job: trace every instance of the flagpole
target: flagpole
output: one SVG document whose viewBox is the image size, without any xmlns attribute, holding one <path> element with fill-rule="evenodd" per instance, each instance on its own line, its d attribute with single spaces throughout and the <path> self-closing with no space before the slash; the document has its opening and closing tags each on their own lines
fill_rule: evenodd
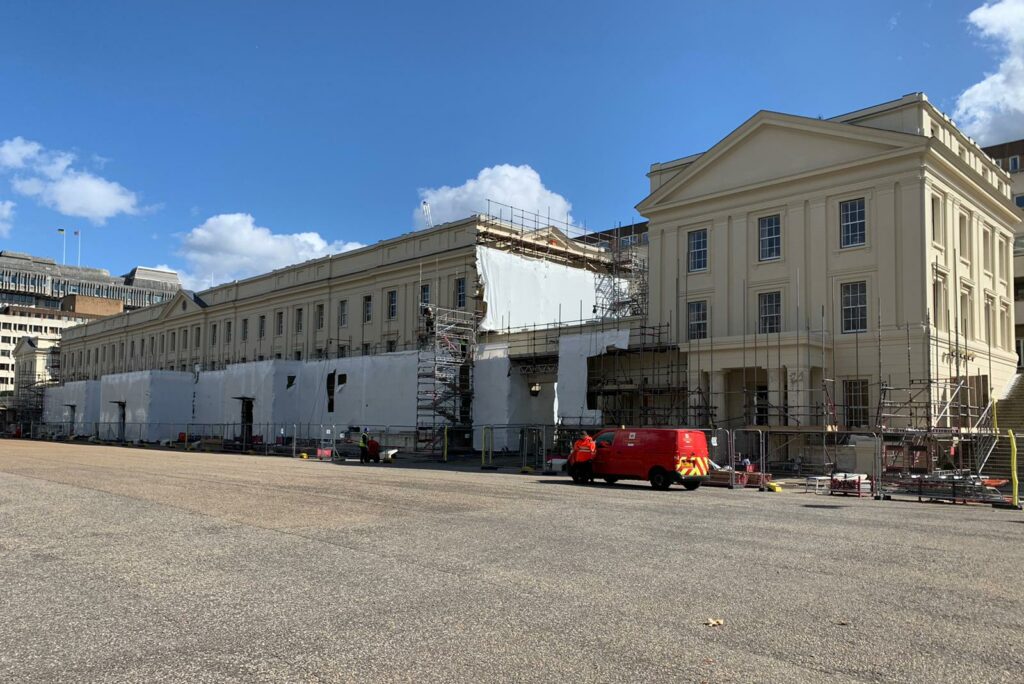
<svg viewBox="0 0 1024 684">
<path fill-rule="evenodd" d="M 66 264 L 66 232 L 64 228 L 59 228 L 58 231 L 62 238 L 62 264 Z"/>
</svg>

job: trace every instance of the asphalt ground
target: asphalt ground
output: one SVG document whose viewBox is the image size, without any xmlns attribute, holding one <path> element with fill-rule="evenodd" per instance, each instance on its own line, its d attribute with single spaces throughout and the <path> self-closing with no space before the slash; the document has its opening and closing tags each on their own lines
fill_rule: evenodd
<svg viewBox="0 0 1024 684">
<path fill-rule="evenodd" d="M 718 682 L 897 681 L 1020 682 L 1024 671 L 1024 611 L 1021 545 L 1024 514 L 976 506 L 908 503 L 748 490 L 653 491 L 646 484 L 575 487 L 564 478 L 163 451 L 0 440 L 0 682 L 403 681 L 427 682 L 702 681 Z"/>
</svg>

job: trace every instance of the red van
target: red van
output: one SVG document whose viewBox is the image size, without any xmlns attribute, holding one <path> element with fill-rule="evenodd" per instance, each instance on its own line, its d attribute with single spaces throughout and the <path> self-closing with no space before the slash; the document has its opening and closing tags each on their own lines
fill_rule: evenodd
<svg viewBox="0 0 1024 684">
<path fill-rule="evenodd" d="M 576 458 L 576 454 L 569 455 L 568 471 L 575 483 L 585 484 L 599 477 L 609 484 L 626 479 L 648 480 L 654 489 L 666 490 L 674 483 L 680 483 L 688 490 L 693 490 L 709 478 L 709 463 L 707 442 L 704 433 L 697 430 L 643 428 L 604 429 L 594 437 L 596 452 L 592 459 L 585 461 Z"/>
</svg>

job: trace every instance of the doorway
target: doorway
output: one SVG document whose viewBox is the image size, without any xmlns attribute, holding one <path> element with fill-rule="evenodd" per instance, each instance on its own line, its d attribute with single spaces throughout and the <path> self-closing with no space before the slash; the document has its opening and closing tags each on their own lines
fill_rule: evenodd
<svg viewBox="0 0 1024 684">
<path fill-rule="evenodd" d="M 241 411 L 240 415 L 241 431 L 240 437 L 241 441 L 242 451 L 247 451 L 252 444 L 254 411 L 254 399 L 249 397 L 236 397 L 241 403 Z"/>
</svg>

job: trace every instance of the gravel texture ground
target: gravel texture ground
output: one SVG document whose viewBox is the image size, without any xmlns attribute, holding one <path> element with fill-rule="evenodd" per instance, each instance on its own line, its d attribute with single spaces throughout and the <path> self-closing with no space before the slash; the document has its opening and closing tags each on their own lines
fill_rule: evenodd
<svg viewBox="0 0 1024 684">
<path fill-rule="evenodd" d="M 575 487 L 564 478 L 162 451 L 0 440 L 0 682 L 406 681 L 424 682 L 699 681 L 719 682 L 894 681 L 1018 682 L 1024 680 L 1024 601 L 1021 597 L 1023 514 L 980 507 L 848 499 L 789 492 L 778 494 L 716 489 L 653 491 L 646 484 Z"/>
</svg>

